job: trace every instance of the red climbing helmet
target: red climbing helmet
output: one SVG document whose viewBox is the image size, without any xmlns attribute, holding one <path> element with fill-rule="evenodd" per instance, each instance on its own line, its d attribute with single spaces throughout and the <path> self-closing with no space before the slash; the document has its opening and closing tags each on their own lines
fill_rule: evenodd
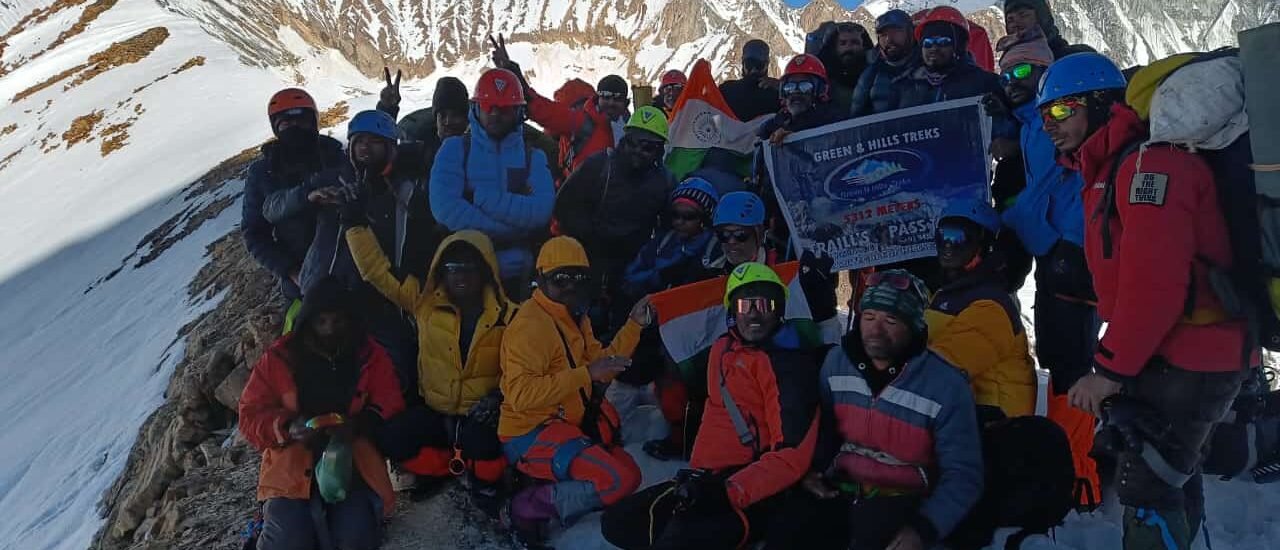
<svg viewBox="0 0 1280 550">
<path fill-rule="evenodd" d="M 517 76 L 507 69 L 494 68 L 487 71 L 481 76 L 475 88 L 472 99 L 482 111 L 487 111 L 494 107 L 525 106 L 526 102 L 521 84 Z"/>
<path fill-rule="evenodd" d="M 824 65 L 817 57 L 807 54 L 800 54 L 791 59 L 786 65 L 784 71 L 784 78 L 795 75 L 809 75 L 821 79 L 824 83 L 828 82 L 828 76 Z"/>
<path fill-rule="evenodd" d="M 677 85 L 684 86 L 687 82 L 687 78 L 685 74 L 678 70 L 673 69 L 665 72 L 661 77 L 659 89 L 664 88 L 670 85 Z"/>
<path fill-rule="evenodd" d="M 933 22 L 945 22 L 957 27 L 960 33 L 967 39 L 969 34 L 969 23 L 962 13 L 954 7 L 946 6 L 941 6 L 919 11 L 912 19 L 916 22 L 915 29 L 915 38 L 917 42 L 923 39 L 924 25 Z"/>
<path fill-rule="evenodd" d="M 313 114 L 318 112 L 316 103 L 312 97 L 304 90 L 297 88 L 289 88 L 280 91 L 273 95 L 269 101 L 268 108 L 268 117 L 273 118 L 279 114 L 295 109 L 309 109 Z"/>
</svg>

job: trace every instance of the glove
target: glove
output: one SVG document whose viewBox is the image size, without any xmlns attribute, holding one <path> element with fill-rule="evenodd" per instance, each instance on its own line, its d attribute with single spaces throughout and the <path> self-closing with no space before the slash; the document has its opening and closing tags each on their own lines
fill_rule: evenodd
<svg viewBox="0 0 1280 550">
<path fill-rule="evenodd" d="M 834 279 L 831 270 L 834 264 L 833 258 L 828 255 L 817 257 L 810 251 L 805 251 L 801 257 L 800 262 L 801 266 L 799 275 L 801 287 L 804 291 L 808 301 L 813 320 L 819 322 L 832 318 L 836 313 L 836 301 Z"/>
<path fill-rule="evenodd" d="M 996 118 L 1007 118 L 1010 113 L 1008 105 L 1007 105 L 1003 94 L 998 94 L 994 92 L 989 92 L 983 96 L 981 102 L 985 111 L 989 117 Z"/>
<path fill-rule="evenodd" d="M 348 195 L 346 199 L 338 208 L 339 222 L 346 227 L 355 227 L 368 225 L 368 217 L 366 211 L 366 200 L 364 194 L 350 188 L 348 188 Z"/>
<path fill-rule="evenodd" d="M 726 481 L 723 476 L 704 469 L 683 470 L 677 474 L 675 492 L 677 499 L 677 509 L 693 512 L 720 512 L 733 508 L 728 498 Z"/>
<path fill-rule="evenodd" d="M 467 423 L 471 424 L 487 426 L 496 430 L 499 421 L 500 413 L 500 406 L 504 397 L 501 392 L 495 390 L 479 400 L 469 410 L 467 416 Z"/>
</svg>

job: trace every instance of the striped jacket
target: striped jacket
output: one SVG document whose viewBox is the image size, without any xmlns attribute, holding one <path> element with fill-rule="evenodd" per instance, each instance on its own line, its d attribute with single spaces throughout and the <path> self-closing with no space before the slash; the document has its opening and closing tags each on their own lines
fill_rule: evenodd
<svg viewBox="0 0 1280 550">
<path fill-rule="evenodd" d="M 862 351 L 858 334 L 851 332 L 843 345 L 828 352 L 820 376 L 820 395 L 823 405 L 822 416 L 832 418 L 841 448 L 831 464 L 839 475 L 869 488 L 924 494 L 917 514 L 935 528 L 939 537 L 946 538 L 979 499 L 983 488 L 982 452 L 974 398 L 962 373 L 933 352 L 925 352 L 909 360 L 898 376 L 877 395 L 873 395 L 861 370 L 873 367 Z"/>
</svg>

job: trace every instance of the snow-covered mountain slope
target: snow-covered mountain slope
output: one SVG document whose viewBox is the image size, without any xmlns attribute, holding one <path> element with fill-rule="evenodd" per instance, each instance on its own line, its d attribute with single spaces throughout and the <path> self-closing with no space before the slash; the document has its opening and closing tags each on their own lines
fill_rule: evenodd
<svg viewBox="0 0 1280 550">
<path fill-rule="evenodd" d="M 488 0 L 401 2 L 379 0 L 0 0 L 0 441 L 0 549 L 82 549 L 102 525 L 94 506 L 124 467 L 139 426 L 163 399 L 172 371 L 184 354 L 183 326 L 219 302 L 221 295 L 189 299 L 189 282 L 206 261 L 206 246 L 234 229 L 239 217 L 238 181 L 206 194 L 180 192 L 218 163 L 270 137 L 262 107 L 270 93 L 286 85 L 303 84 L 326 109 L 344 102 L 329 122 L 372 105 L 379 83 L 369 78 L 385 63 L 408 68 L 404 105 L 425 106 L 435 79 L 447 73 L 473 79 L 485 65 L 487 32 L 513 34 L 512 53 L 545 92 L 572 75 L 592 80 L 613 71 L 645 83 L 670 66 L 686 67 L 699 57 L 711 58 L 722 75 L 731 74 L 740 44 L 752 35 L 771 41 L 780 60 L 802 46 L 804 30 L 833 17 L 869 22 L 880 1 L 850 14 L 830 0 L 816 0 L 800 10 L 787 8 L 781 0 Z M 1275 8 L 1250 0 L 1225 0 L 1222 9 L 1162 11 L 1157 16 L 1115 0 L 1107 4 L 1164 34 L 1190 32 L 1204 45 L 1230 42 L 1233 28 L 1276 17 Z M 1257 512 L 1233 508 L 1212 528 L 1236 548 L 1258 548 L 1280 532 L 1274 523 L 1260 523 Z M 1088 0 L 1062 0 L 1064 28 L 1069 37 L 1098 35 L 1099 43 L 1138 39 L 1087 26 Z M 1256 489 L 1226 487 L 1220 501 L 1262 506 Z M 599 545 L 588 521 L 564 536 L 583 546 Z M 1142 34 L 1143 42 L 1170 47 L 1176 42 Z M 1085 521 L 1078 533 L 1106 524 Z M 1187 4 L 1169 0 L 1159 7 Z"/>
</svg>

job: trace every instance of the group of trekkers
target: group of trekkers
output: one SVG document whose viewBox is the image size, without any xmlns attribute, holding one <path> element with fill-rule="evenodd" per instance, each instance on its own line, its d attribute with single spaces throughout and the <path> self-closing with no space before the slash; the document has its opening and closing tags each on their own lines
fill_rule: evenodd
<svg viewBox="0 0 1280 550">
<path fill-rule="evenodd" d="M 440 78 L 429 108 L 400 117 L 399 77 L 388 72 L 377 109 L 358 113 L 348 123 L 346 145 L 319 133 L 316 102 L 300 88 L 280 91 L 268 103 L 273 139 L 248 171 L 241 228 L 248 251 L 277 278 L 288 307 L 286 332 L 257 362 L 240 402 L 240 432 L 263 453 L 258 498 L 264 502 L 257 549 L 376 549 L 400 488 L 416 498 L 460 477 L 475 503 L 533 547 L 547 542 L 549 530 L 603 509 L 602 535 L 621 548 L 840 548 L 905 550 L 986 546 L 1009 510 L 1033 510 L 1059 479 L 1024 478 L 1013 488 L 993 461 L 1008 452 L 1040 453 L 1031 463 L 1066 462 L 1069 506 L 1088 511 L 1099 504 L 1103 477 L 1125 507 L 1125 549 L 1188 549 L 1204 518 L 1199 468 L 1205 444 L 1259 360 L 1242 321 L 1226 314 L 1208 272 L 1233 260 L 1210 169 L 1198 155 L 1168 144 L 1129 148 L 1147 135 L 1144 120 L 1125 102 L 1126 76 L 1106 57 L 1062 40 L 1045 0 L 1006 0 L 1006 36 L 992 53 L 985 32 L 951 7 L 883 13 L 871 34 L 855 23 L 824 24 L 774 78 L 769 44 L 753 39 L 741 47 L 741 78 L 719 85 L 726 103 L 741 121 L 766 117 L 758 137 L 780 143 L 791 133 L 857 117 L 978 95 L 993 119 L 994 201 L 953 201 L 936 222 L 937 257 L 853 272 L 849 330 L 839 327 L 832 259 L 791 249 L 767 172 L 736 173 L 711 164 L 678 182 L 664 163 L 669 119 L 687 81 L 679 69 L 662 73 L 654 103 L 629 110 L 629 82 L 612 74 L 593 87 L 575 79 L 549 98 L 532 88 L 500 39 L 493 40 L 494 65 L 469 89 L 458 78 Z M 708 280 L 721 280 L 714 293 L 728 327 L 703 354 L 677 365 L 665 352 L 651 294 Z M 622 418 L 642 403 L 656 404 L 671 425 L 667 437 L 638 444 L 655 459 L 689 461 L 675 478 L 641 490 L 641 470 L 622 442 Z M 1093 462 L 1093 431 L 1120 394 L 1143 402 L 1166 429 Z M 1042 392 L 1015 296 L 1035 260 L 1035 356 L 1052 378 Z M 802 293 L 810 318 L 787 317 L 794 293 Z M 1012 525 L 1044 531 L 1062 520 L 1057 517 Z"/>
</svg>

